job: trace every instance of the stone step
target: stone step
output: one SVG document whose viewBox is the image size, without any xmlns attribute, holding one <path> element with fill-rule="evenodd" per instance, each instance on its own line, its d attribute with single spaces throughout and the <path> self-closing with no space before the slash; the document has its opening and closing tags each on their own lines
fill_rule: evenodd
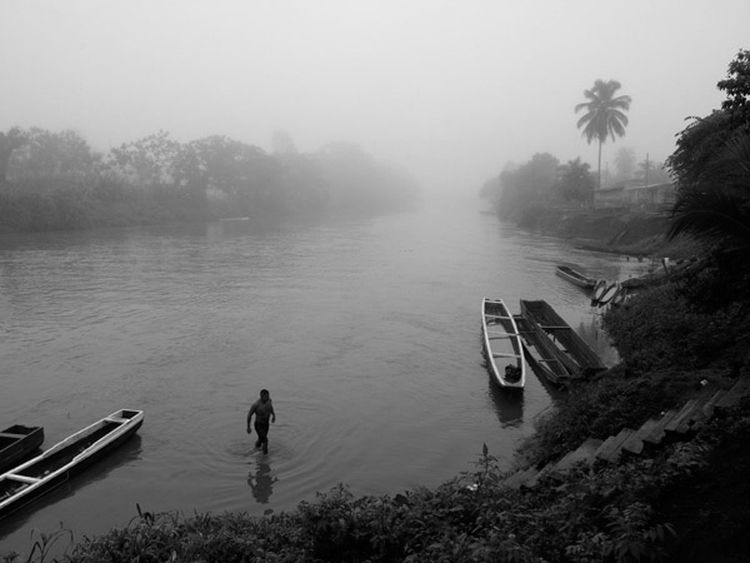
<svg viewBox="0 0 750 563">
<path fill-rule="evenodd" d="M 691 430 L 691 424 L 693 417 L 702 409 L 703 401 L 699 398 L 695 398 L 687 401 L 678 412 L 664 427 L 665 433 L 670 435 L 673 438 L 678 438 L 683 436 Z"/>
<path fill-rule="evenodd" d="M 741 377 L 728 392 L 715 403 L 715 410 L 721 413 L 734 406 L 737 405 L 742 398 L 750 393 L 750 378 L 746 377 Z"/>
<path fill-rule="evenodd" d="M 705 419 L 709 419 L 713 416 L 715 408 L 716 403 L 726 394 L 726 390 L 720 389 L 715 392 L 703 406 L 702 409 Z"/>
<path fill-rule="evenodd" d="M 650 433 L 649 433 L 643 437 L 644 447 L 652 447 L 660 444 L 665 436 L 664 428 L 678 412 L 677 410 L 669 410 L 660 418 Z"/>
<path fill-rule="evenodd" d="M 513 489 L 518 489 L 531 478 L 536 476 L 539 472 L 536 468 L 532 466 L 524 470 L 521 470 L 513 474 L 503 482 L 504 486 Z"/>
<path fill-rule="evenodd" d="M 660 419 L 649 419 L 633 434 L 623 443 L 622 449 L 623 453 L 635 455 L 639 455 L 643 452 L 645 448 L 643 439 L 647 436 L 657 427 L 660 422 Z"/>
<path fill-rule="evenodd" d="M 588 438 L 581 446 L 565 455 L 562 459 L 557 462 L 552 469 L 563 473 L 568 471 L 578 463 L 583 462 L 590 465 L 594 460 L 594 456 L 599 447 L 602 445 L 603 441 L 595 438 Z"/>
<path fill-rule="evenodd" d="M 624 428 L 615 436 L 609 436 L 595 452 L 595 459 L 605 462 L 612 463 L 616 462 L 620 457 L 622 445 L 631 435 L 635 433 L 635 430 L 628 428 Z"/>
</svg>

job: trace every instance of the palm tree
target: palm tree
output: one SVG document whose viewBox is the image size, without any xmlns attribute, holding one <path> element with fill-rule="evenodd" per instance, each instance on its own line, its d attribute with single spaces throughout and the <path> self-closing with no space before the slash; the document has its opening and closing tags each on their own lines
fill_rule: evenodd
<svg viewBox="0 0 750 563">
<path fill-rule="evenodd" d="M 610 136 L 614 142 L 616 136 L 623 136 L 628 123 L 628 119 L 624 112 L 630 108 L 631 97 L 626 95 L 614 96 L 621 86 L 620 82 L 614 80 L 604 81 L 598 78 L 592 88 L 584 91 L 584 96 L 588 101 L 575 105 L 575 112 L 582 110 L 587 111 L 577 122 L 577 128 L 583 127 L 583 133 L 589 144 L 594 138 L 599 141 L 598 162 L 598 189 L 601 189 L 601 157 L 602 145 Z"/>
</svg>

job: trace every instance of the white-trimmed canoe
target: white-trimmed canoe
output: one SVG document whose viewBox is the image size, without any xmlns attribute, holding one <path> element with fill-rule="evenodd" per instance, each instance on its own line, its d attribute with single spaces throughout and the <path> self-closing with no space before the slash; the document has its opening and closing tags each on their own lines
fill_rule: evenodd
<svg viewBox="0 0 750 563">
<path fill-rule="evenodd" d="M 504 302 L 500 299 L 491 299 L 484 297 L 482 303 L 482 327 L 484 351 L 489 371 L 493 377 L 501 387 L 512 388 L 521 388 L 525 387 L 526 365 L 521 338 L 515 320 Z M 512 366 L 514 375 L 506 374 L 507 366 Z"/>
<path fill-rule="evenodd" d="M 139 410 L 121 409 L 73 434 L 32 459 L 16 467 L 0 476 L 0 518 L 4 517 L 69 480 L 70 476 L 121 444 L 133 435 L 140 427 L 144 418 L 144 412 Z"/>
</svg>

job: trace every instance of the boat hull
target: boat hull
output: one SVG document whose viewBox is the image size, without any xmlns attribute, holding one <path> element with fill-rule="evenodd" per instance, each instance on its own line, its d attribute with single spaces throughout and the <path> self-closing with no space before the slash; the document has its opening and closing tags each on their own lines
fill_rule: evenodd
<svg viewBox="0 0 750 563">
<path fill-rule="evenodd" d="M 5 472 L 20 464 L 31 457 L 37 452 L 44 440 L 44 433 L 43 428 L 38 426 L 32 427 L 28 427 L 21 425 L 15 425 L 0 431 L 0 474 Z"/>
<path fill-rule="evenodd" d="M 501 387 L 511 389 L 521 389 L 525 386 L 526 366 L 523 348 L 518 328 L 512 315 L 503 301 L 484 298 L 482 302 L 482 325 L 483 349 L 489 371 L 493 378 Z M 501 359 L 508 363 L 502 367 L 497 364 Z"/>
<path fill-rule="evenodd" d="M 585 342 L 554 310 L 545 300 L 536 301 L 520 300 L 522 314 L 526 320 L 532 327 L 539 340 L 544 343 L 544 350 L 559 362 L 572 378 L 587 376 L 607 368 L 601 360 Z"/>
<path fill-rule="evenodd" d="M 36 500 L 68 481 L 73 476 L 100 459 L 132 437 L 143 424 L 143 411 L 124 409 L 106 417 L 60 442 L 40 455 L 7 472 L 0 476 L 0 519 L 4 518 Z M 127 412 L 127 418 L 117 415 Z"/>
<path fill-rule="evenodd" d="M 556 269 L 556 274 L 560 277 L 579 287 L 586 289 L 592 289 L 596 283 L 596 280 L 588 277 L 579 272 L 574 269 L 567 266 L 558 266 Z"/>
</svg>

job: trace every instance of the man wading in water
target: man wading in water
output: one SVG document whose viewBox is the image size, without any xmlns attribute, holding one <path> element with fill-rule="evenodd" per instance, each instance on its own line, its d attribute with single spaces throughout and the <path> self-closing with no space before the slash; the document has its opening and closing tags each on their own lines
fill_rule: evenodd
<svg viewBox="0 0 750 563">
<path fill-rule="evenodd" d="M 254 426 L 258 435 L 258 439 L 255 444 L 256 450 L 262 446 L 264 455 L 268 453 L 268 440 L 267 436 L 269 429 L 269 417 L 271 422 L 275 423 L 276 417 L 270 396 L 268 390 L 264 389 L 260 393 L 260 399 L 253 404 L 250 409 L 247 416 L 247 433 L 251 434 L 251 419 L 254 413 L 256 417 Z"/>
</svg>

